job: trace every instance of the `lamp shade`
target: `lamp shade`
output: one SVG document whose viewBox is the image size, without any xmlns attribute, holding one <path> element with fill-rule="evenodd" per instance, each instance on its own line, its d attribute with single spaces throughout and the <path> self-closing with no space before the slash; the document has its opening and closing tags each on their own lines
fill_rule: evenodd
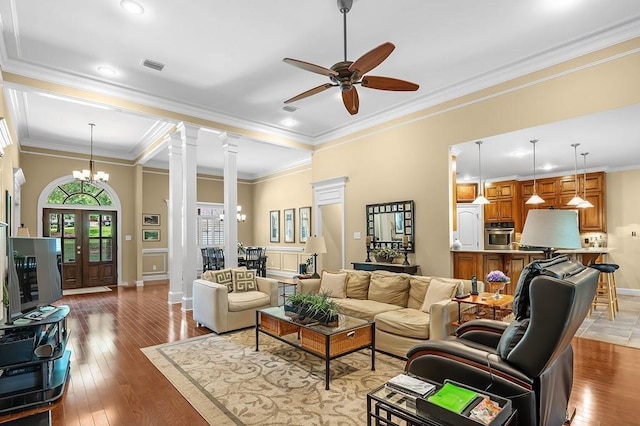
<svg viewBox="0 0 640 426">
<path fill-rule="evenodd" d="M 542 247 L 554 249 L 577 249 L 581 248 L 581 243 L 578 225 L 578 212 L 571 210 L 538 209 L 529 211 L 525 223 L 523 231 L 521 235 L 520 244 L 528 246 Z"/>
<path fill-rule="evenodd" d="M 318 254 L 327 253 L 327 251 L 324 237 L 320 236 L 308 236 L 307 239 L 304 250 L 307 253 L 313 253 Z"/>
<path fill-rule="evenodd" d="M 17 228 L 17 236 L 20 237 L 30 237 L 30 233 L 28 228 L 23 226 Z"/>
</svg>

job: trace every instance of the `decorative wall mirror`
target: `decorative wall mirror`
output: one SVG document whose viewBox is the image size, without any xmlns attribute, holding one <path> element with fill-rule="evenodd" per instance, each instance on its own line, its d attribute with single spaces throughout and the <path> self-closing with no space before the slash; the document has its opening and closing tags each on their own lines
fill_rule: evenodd
<svg viewBox="0 0 640 426">
<path fill-rule="evenodd" d="M 391 247 L 402 250 L 403 236 L 407 236 L 408 244 L 407 251 L 411 252 L 415 252 L 414 241 L 414 227 L 413 223 L 414 215 L 414 200 L 385 203 L 371 204 L 366 205 L 367 227 L 367 236 L 371 237 L 373 248 L 386 247 Z"/>
</svg>

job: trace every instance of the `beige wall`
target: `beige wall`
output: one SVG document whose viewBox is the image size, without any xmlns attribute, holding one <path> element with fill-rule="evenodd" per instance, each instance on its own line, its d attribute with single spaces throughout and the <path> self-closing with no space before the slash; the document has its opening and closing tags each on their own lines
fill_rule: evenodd
<svg viewBox="0 0 640 426">
<path fill-rule="evenodd" d="M 312 206 L 313 195 L 311 184 L 311 170 L 309 166 L 298 168 L 282 174 L 259 180 L 253 185 L 254 211 L 255 215 L 254 238 L 256 245 L 269 247 L 274 249 L 278 247 L 289 248 L 303 248 L 305 243 L 299 243 L 299 227 L 298 208 Z M 283 226 L 283 209 L 295 208 L 295 243 L 284 243 Z M 269 219 L 271 210 L 280 210 L 280 243 L 270 243 L 270 226 Z M 312 211 L 311 222 L 311 230 L 313 230 L 316 219 Z"/>
<path fill-rule="evenodd" d="M 608 256 L 607 262 L 620 264 L 620 268 L 616 273 L 617 288 L 628 288 L 640 290 L 640 248 L 640 199 L 636 196 L 640 187 L 640 170 L 607 173 L 606 189 L 607 193 L 607 219 L 608 245 L 614 249 Z M 631 236 L 635 230 L 636 237 Z"/>
</svg>

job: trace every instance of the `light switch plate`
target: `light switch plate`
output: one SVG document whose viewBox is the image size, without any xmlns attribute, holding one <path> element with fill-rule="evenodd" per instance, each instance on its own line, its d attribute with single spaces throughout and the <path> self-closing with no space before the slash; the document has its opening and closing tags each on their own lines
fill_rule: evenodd
<svg viewBox="0 0 640 426">
<path fill-rule="evenodd" d="M 357 239 L 361 239 L 361 233 L 359 232 L 354 232 L 353 237 L 353 238 L 357 240 Z"/>
</svg>

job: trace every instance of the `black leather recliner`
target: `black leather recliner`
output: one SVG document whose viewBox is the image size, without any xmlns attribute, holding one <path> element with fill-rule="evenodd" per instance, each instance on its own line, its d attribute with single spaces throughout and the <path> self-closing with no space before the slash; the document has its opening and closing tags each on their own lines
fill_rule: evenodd
<svg viewBox="0 0 640 426">
<path fill-rule="evenodd" d="M 564 423 L 573 380 L 573 351 L 570 343 L 587 314 L 597 288 L 598 272 L 564 256 L 553 259 L 534 261 L 523 270 L 515 291 L 513 307 L 516 318 L 510 325 L 502 321 L 482 320 L 472 320 L 460 326 L 456 332 L 457 336 L 448 340 L 430 341 L 415 346 L 408 351 L 406 369 L 410 373 L 441 383 L 449 379 L 510 399 L 514 408 L 518 410 L 518 425 L 545 426 L 558 426 Z"/>
</svg>

